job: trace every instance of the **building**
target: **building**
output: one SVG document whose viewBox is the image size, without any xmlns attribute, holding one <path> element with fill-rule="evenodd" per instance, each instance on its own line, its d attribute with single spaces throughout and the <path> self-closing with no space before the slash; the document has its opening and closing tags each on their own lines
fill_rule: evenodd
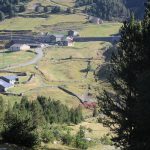
<svg viewBox="0 0 150 150">
<path fill-rule="evenodd" d="M 89 16 L 89 22 L 96 24 L 102 24 L 103 22 L 103 20 L 97 17 L 91 16 Z"/>
<path fill-rule="evenodd" d="M 29 48 L 44 48 L 45 46 L 49 46 L 48 45 L 40 43 L 41 44 L 37 44 L 33 43 L 31 44 L 27 44 L 31 47 Z"/>
<path fill-rule="evenodd" d="M 79 32 L 73 30 L 69 30 L 68 32 L 68 36 L 70 36 L 74 37 L 79 36 Z"/>
<path fill-rule="evenodd" d="M 74 46 L 74 41 L 72 37 L 67 37 L 66 40 L 63 41 L 63 46 Z"/>
<path fill-rule="evenodd" d="M 17 76 L 1 76 L 0 79 L 10 84 L 14 84 L 13 85 L 20 80 L 19 79 Z"/>
<path fill-rule="evenodd" d="M 43 35 L 35 37 L 35 40 L 41 43 L 51 43 L 51 36 L 53 35 Z"/>
<path fill-rule="evenodd" d="M 26 50 L 30 50 L 30 46 L 26 44 L 14 44 L 8 49 L 11 51 L 15 51 Z"/>
<path fill-rule="evenodd" d="M 50 39 L 52 43 L 56 43 L 59 42 L 64 41 L 65 37 L 66 36 L 62 35 L 54 34 L 55 35 L 51 35 Z"/>
<path fill-rule="evenodd" d="M 65 37 L 64 35 L 59 35 L 55 34 L 53 35 L 42 35 L 35 38 L 36 40 L 37 41 L 41 43 L 45 43 L 54 44 L 58 42 L 63 41 Z"/>
<path fill-rule="evenodd" d="M 14 86 L 14 85 L 7 82 L 1 79 L 0 80 L 0 92 L 5 92 L 10 88 Z"/>
</svg>

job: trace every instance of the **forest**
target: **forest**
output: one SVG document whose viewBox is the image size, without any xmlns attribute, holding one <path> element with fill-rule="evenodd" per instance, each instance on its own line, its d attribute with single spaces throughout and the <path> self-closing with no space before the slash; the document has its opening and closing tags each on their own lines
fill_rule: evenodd
<svg viewBox="0 0 150 150">
<path fill-rule="evenodd" d="M 85 8 L 85 12 L 89 13 L 88 14 L 96 16 L 101 18 L 105 20 L 124 20 L 128 18 L 132 12 L 135 14 L 136 18 L 141 19 L 144 13 L 144 1 L 138 0 L 104 0 L 76 0 L 76 7 L 82 6 L 86 6 Z"/>
<path fill-rule="evenodd" d="M 63 140 L 66 145 L 69 139 L 66 139 L 66 133 L 71 139 L 71 136 L 67 128 L 62 126 L 63 124 L 65 125 L 74 124 L 78 124 L 83 121 L 82 111 L 81 107 L 77 107 L 76 109 L 70 109 L 66 106 L 62 104 L 58 101 L 54 101 L 49 98 L 47 98 L 40 96 L 42 97 L 37 97 L 36 101 L 30 102 L 27 97 L 23 97 L 20 103 L 15 103 L 12 107 L 10 103 L 6 103 L 6 102 L 1 96 L 0 99 L 0 138 L 2 143 L 6 143 L 15 144 L 20 146 L 24 146 L 30 148 L 40 144 L 40 142 L 51 142 L 55 140 L 55 139 L 59 140 Z M 55 126 L 54 124 L 60 125 L 60 127 Z M 78 146 L 84 146 L 84 142 L 83 144 Z M 65 133 L 62 131 L 66 131 Z"/>
<path fill-rule="evenodd" d="M 25 5 L 24 5 L 25 3 L 31 1 L 29 0 L 0 0 L 0 21 L 4 20 L 5 18 L 9 18 L 13 17 L 17 15 L 17 13 L 22 12 L 26 11 L 25 10 Z"/>
</svg>

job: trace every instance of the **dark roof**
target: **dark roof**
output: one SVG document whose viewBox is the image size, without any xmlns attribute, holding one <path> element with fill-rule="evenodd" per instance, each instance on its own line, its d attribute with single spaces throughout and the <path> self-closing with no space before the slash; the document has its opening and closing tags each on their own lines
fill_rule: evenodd
<svg viewBox="0 0 150 150">
<path fill-rule="evenodd" d="M 4 87 L 4 88 L 8 88 L 13 86 L 13 85 L 1 79 L 0 80 L 0 85 Z"/>
</svg>

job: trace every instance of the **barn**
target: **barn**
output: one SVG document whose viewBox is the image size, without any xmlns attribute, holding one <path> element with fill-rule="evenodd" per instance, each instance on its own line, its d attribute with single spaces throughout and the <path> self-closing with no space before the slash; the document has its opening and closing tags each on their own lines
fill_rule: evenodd
<svg viewBox="0 0 150 150">
<path fill-rule="evenodd" d="M 26 44 L 14 44 L 8 49 L 11 51 L 15 51 L 26 50 L 30 50 L 30 46 Z"/>
<path fill-rule="evenodd" d="M 1 79 L 0 80 L 0 92 L 5 92 L 10 88 L 14 86 L 14 85 L 7 82 Z"/>
</svg>

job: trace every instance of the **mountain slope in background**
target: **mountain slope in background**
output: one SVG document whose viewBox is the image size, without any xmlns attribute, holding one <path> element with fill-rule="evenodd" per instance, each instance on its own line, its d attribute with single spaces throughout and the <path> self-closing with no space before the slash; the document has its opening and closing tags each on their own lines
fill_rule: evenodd
<svg viewBox="0 0 150 150">
<path fill-rule="evenodd" d="M 85 11 L 89 14 L 99 17 L 105 20 L 124 20 L 124 19 L 129 17 L 131 12 L 134 12 L 135 16 L 139 19 L 143 16 L 144 12 L 144 2 L 146 2 L 146 0 L 76 0 L 76 7 L 85 6 Z"/>
</svg>

